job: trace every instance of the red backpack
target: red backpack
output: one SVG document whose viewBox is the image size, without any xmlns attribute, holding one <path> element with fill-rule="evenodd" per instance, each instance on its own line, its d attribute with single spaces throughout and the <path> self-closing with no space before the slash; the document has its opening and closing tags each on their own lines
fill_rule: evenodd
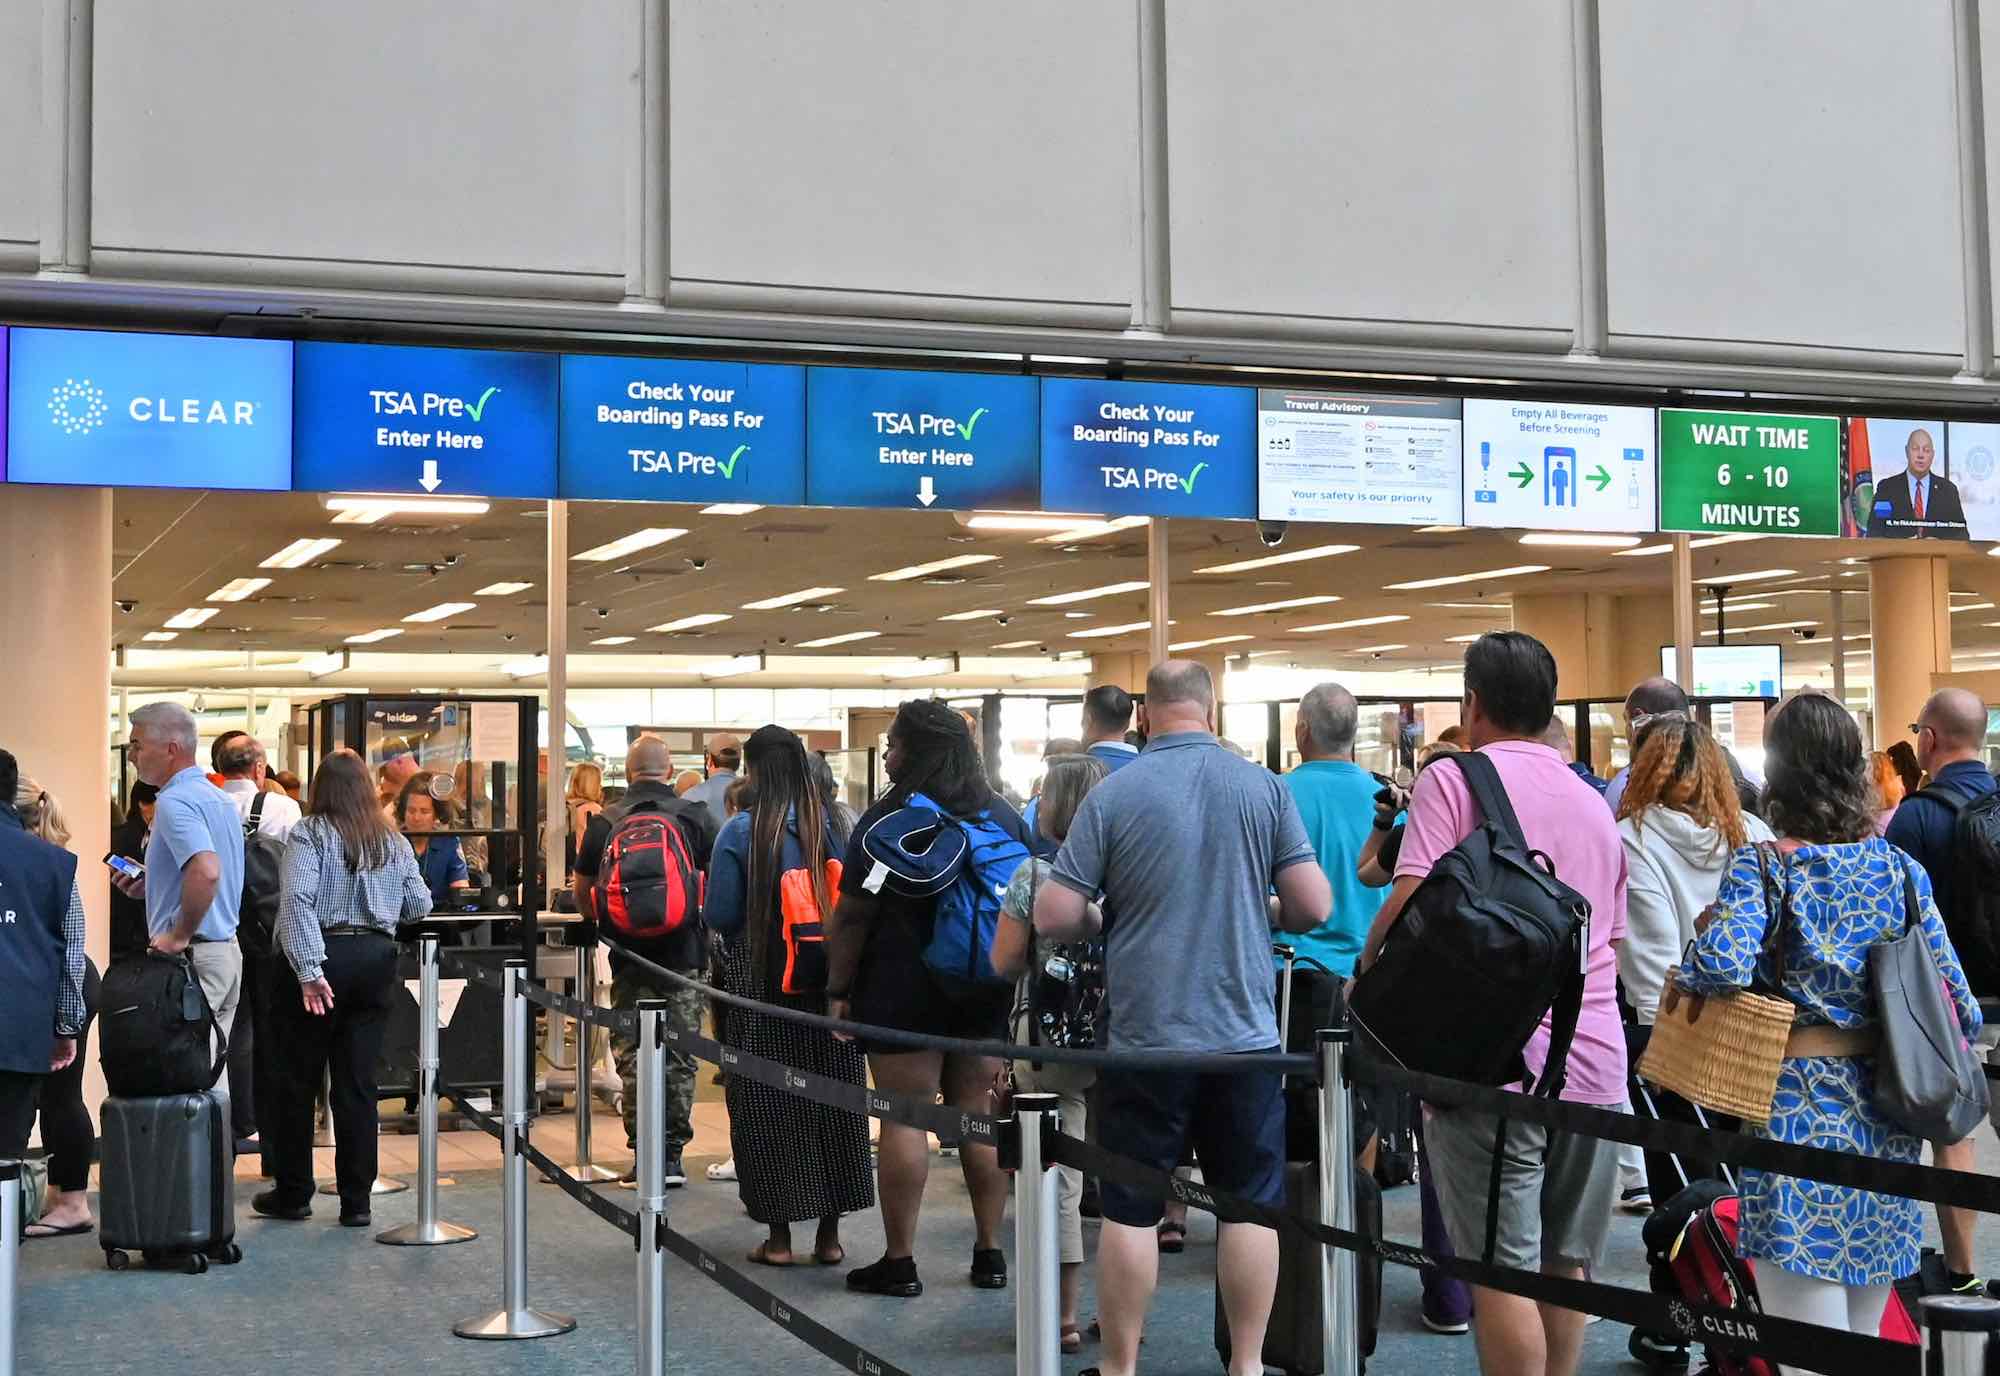
<svg viewBox="0 0 2000 1376">
<path fill-rule="evenodd" d="M 593 892 L 598 916 L 617 935 L 631 940 L 648 941 L 676 934 L 700 919 L 703 881 L 685 834 L 672 814 L 647 808 L 629 813 L 615 824 L 606 843 Z"/>
</svg>

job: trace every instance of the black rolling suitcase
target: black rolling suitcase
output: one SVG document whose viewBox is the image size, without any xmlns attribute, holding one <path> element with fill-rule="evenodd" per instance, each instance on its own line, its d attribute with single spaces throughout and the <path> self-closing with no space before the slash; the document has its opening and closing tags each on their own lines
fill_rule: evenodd
<svg viewBox="0 0 2000 1376">
<path fill-rule="evenodd" d="M 243 1256 L 236 1244 L 232 1141 L 225 1101 L 212 1092 L 148 1098 L 105 1098 L 101 1108 L 102 1144 L 99 1234 L 109 1268 L 120 1271 L 130 1264 L 129 1252 L 139 1252 L 148 1264 L 177 1263 L 192 1275 L 207 1271 L 209 1263 L 234 1264 Z"/>
</svg>

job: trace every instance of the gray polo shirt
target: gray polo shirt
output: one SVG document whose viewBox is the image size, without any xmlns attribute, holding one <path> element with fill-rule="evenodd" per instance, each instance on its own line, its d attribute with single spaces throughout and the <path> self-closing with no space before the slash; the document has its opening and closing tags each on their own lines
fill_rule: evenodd
<svg viewBox="0 0 2000 1376">
<path fill-rule="evenodd" d="M 1317 859 L 1292 797 L 1278 777 L 1223 748 L 1209 732 L 1188 732 L 1155 738 L 1135 761 L 1100 783 L 1087 797 L 1054 864 L 1053 880 L 1094 899 L 1102 893 L 1109 924 L 1106 934 L 1107 1048 L 1124 1051 L 1244 1052 L 1271 1049 L 1278 1044 L 1267 895 L 1279 870 Z"/>
</svg>

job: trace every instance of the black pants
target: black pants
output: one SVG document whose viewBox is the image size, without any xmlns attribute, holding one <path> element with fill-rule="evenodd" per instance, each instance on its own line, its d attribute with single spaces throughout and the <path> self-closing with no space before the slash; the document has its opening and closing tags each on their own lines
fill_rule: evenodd
<svg viewBox="0 0 2000 1376">
<path fill-rule="evenodd" d="M 278 968 L 281 958 L 244 951 L 241 995 L 238 1014 L 233 1027 L 227 1071 L 232 1108 L 232 1129 L 236 1138 L 260 1137 L 264 1124 L 264 1109 L 272 1091 L 272 1048 L 275 1038 L 269 1027 L 272 985 L 283 981 L 287 972 Z"/>
<path fill-rule="evenodd" d="M 1698 1108 L 1680 1096 L 1655 1085 L 1641 1083 L 1636 1076 L 1636 1067 L 1650 1039 L 1651 1026 L 1627 1025 L 1628 1064 L 1635 1070 L 1631 1085 L 1631 1105 L 1635 1116 L 1695 1126 L 1703 1125 L 1719 1131 L 1734 1132 L 1740 1128 L 1740 1119 Z M 1653 1207 L 1658 1210 L 1690 1183 L 1724 1178 L 1719 1161 L 1699 1155 L 1677 1157 L 1664 1151 L 1646 1150 L 1645 1157 L 1648 1189 Z"/>
<path fill-rule="evenodd" d="M 281 1203 L 291 1205 L 309 1203 L 315 1189 L 312 1149 L 314 1103 L 323 1075 L 329 1072 L 336 1145 L 336 1181 L 343 1209 L 366 1209 L 378 1166 L 377 1066 L 398 971 L 398 949 L 386 934 L 328 937 L 322 970 L 335 995 L 331 1013 L 317 1017 L 305 1010 L 300 987 L 288 964 L 273 964 L 268 982 L 271 1078 L 263 1151 Z"/>
<path fill-rule="evenodd" d="M 37 1095 L 45 1075 L 0 1070 L 0 1159 L 19 1159 L 25 1156 L 29 1138 L 35 1118 Z"/>
<path fill-rule="evenodd" d="M 88 1054 L 90 1025 L 97 1011 L 100 981 L 94 962 L 87 962 L 84 988 L 86 1012 L 84 1026 L 76 1040 L 76 1054 L 68 1066 L 47 1076 L 41 1088 L 39 1113 L 42 1143 L 49 1153 L 49 1176 L 52 1187 L 65 1191 L 87 1190 L 95 1151 L 95 1131 L 84 1097 L 84 1077 Z"/>
</svg>

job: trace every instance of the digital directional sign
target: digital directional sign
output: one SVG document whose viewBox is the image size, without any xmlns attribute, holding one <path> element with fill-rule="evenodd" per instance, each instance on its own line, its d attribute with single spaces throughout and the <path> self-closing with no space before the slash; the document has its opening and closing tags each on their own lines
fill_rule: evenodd
<svg viewBox="0 0 2000 1376">
<path fill-rule="evenodd" d="M 558 362 L 553 356 L 522 352 L 302 342 L 297 348 L 294 486 L 300 490 L 546 498 L 555 494 L 555 421 Z"/>
<path fill-rule="evenodd" d="M 562 358 L 558 490 L 563 498 L 800 505 L 806 501 L 804 438 L 805 372 L 804 367 L 630 357 L 566 355 Z"/>
<path fill-rule="evenodd" d="M 1660 411 L 1661 495 L 1660 529 L 1673 532 L 1835 536 L 1841 532 L 1840 425 L 1834 417 L 1670 409 Z"/>
<path fill-rule="evenodd" d="M 1042 382 L 1042 509 L 1061 512 L 1252 519 L 1257 511 L 1255 392 L 1248 388 L 1050 378 Z"/>
<path fill-rule="evenodd" d="M 1655 413 L 1651 408 L 1607 406 L 1568 402 L 1468 400 L 1464 403 L 1464 525 L 1582 532 L 1641 532 L 1654 530 L 1656 494 Z"/>
<path fill-rule="evenodd" d="M 291 342 L 114 332 L 15 328 L 8 346 L 7 480 L 24 483 L 223 489 L 282 490 L 291 486 L 293 346 Z"/>
<path fill-rule="evenodd" d="M 1272 389 L 1258 390 L 1258 514 L 1260 519 L 1422 525 L 1461 524 L 1461 402 L 1456 399 Z"/>
<path fill-rule="evenodd" d="M 807 505 L 879 508 L 1034 508 L 1037 498 L 1037 384 L 1035 379 L 1002 375 L 812 367 L 807 374 Z"/>
</svg>

